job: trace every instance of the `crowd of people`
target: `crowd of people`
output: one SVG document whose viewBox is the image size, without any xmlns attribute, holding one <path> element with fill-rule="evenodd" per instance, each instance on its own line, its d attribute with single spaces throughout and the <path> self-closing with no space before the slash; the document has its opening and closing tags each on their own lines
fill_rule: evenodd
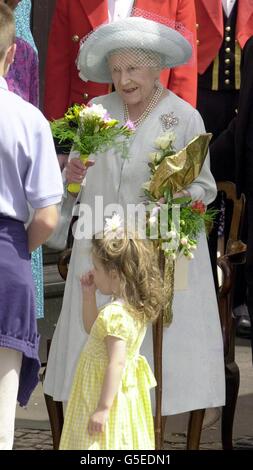
<svg viewBox="0 0 253 470">
<path fill-rule="evenodd" d="M 175 134 L 174 151 L 178 152 L 196 137 L 208 131 L 212 133 L 211 160 L 208 152 L 201 169 L 193 181 L 172 196 L 202 202 L 205 207 L 214 202 L 217 194 L 216 180 L 234 180 L 239 194 L 246 193 L 248 207 L 246 281 L 248 311 L 253 320 L 252 290 L 252 205 L 251 174 L 253 153 L 250 99 L 253 85 L 251 61 L 253 28 L 253 6 L 249 0 L 173 0 L 153 1 L 56 0 L 48 42 L 45 82 L 45 95 L 42 112 L 38 108 L 38 54 L 30 29 L 31 0 L 0 0 L 0 164 L 1 168 L 0 195 L 0 272 L 0 449 L 11 449 L 13 444 L 16 400 L 24 407 L 38 382 L 39 363 L 36 318 L 43 316 L 42 247 L 58 224 L 57 207 L 65 197 L 74 207 L 89 206 L 93 218 L 92 237 L 74 238 L 61 311 L 52 340 L 43 391 L 55 401 L 67 403 L 60 449 L 155 449 L 153 419 L 155 407 L 155 388 L 152 325 L 166 305 L 166 292 L 153 243 L 141 239 L 137 233 L 126 233 L 124 222 L 117 226 L 98 218 L 97 198 L 103 198 L 103 208 L 110 208 L 112 218 L 117 206 L 126 214 L 129 205 L 137 206 L 145 200 L 143 186 L 150 176 L 149 160 L 158 139 L 169 132 Z M 162 416 L 223 406 L 225 402 L 224 352 L 215 285 L 204 227 L 198 239 L 194 258 L 189 262 L 188 285 L 174 292 L 172 324 L 163 328 L 162 377 Z M 52 138 L 48 120 L 61 118 L 73 103 L 103 106 L 111 117 L 123 124 L 130 121 L 135 129 L 128 146 L 128 158 L 123 159 L 113 147 L 101 150 L 91 156 L 92 165 L 85 165 L 71 148 Z M 79 194 L 69 193 L 69 183 L 81 184 Z M 216 263 L 210 247 L 214 270 Z"/>
</svg>

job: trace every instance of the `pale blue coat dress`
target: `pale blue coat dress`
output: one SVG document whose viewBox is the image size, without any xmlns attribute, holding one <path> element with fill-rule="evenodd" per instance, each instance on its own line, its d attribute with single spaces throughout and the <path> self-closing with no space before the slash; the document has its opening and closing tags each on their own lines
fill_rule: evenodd
<svg viewBox="0 0 253 470">
<path fill-rule="evenodd" d="M 195 409 L 202 409 L 225 405 L 224 361 L 222 336 L 206 236 L 204 232 L 200 236 L 194 260 L 189 261 L 189 284 L 187 290 L 175 292 L 173 304 L 173 322 L 169 328 L 164 328 L 163 355 L 163 390 L 162 411 L 163 415 L 171 415 Z M 175 150 L 181 149 L 197 135 L 205 132 L 201 116 L 194 108 L 170 91 L 167 96 L 163 98 L 139 127 L 130 147 L 130 155 L 127 161 L 109 151 L 103 155 L 95 155 L 95 165 L 88 170 L 86 181 L 81 194 L 80 202 L 90 208 L 93 219 L 86 217 L 86 223 L 94 223 L 94 212 L 99 209 L 103 197 L 103 207 L 117 203 L 126 209 L 127 204 L 139 204 L 143 198 L 142 184 L 149 180 L 150 172 L 148 164 L 150 152 L 154 151 L 154 142 L 163 132 L 161 116 L 165 114 L 173 118 L 175 126 L 170 128 L 176 133 Z M 61 312 L 52 341 L 44 386 L 45 393 L 60 401 L 68 400 L 76 364 L 87 338 L 82 319 L 82 295 L 79 276 L 91 268 L 90 240 L 81 239 L 74 242 Z M 198 178 L 187 189 L 191 194 L 193 200 L 201 200 L 207 205 L 216 198 L 216 185 L 209 168 L 209 157 L 208 155 Z M 123 103 L 116 92 L 93 100 L 96 104 L 101 103 L 113 117 L 124 123 Z M 152 328 L 147 331 L 141 351 L 153 368 L 153 353 Z M 108 298 L 98 293 L 97 301 L 99 306 L 108 302 Z M 98 232 L 102 227 L 97 226 L 93 231 Z"/>
</svg>

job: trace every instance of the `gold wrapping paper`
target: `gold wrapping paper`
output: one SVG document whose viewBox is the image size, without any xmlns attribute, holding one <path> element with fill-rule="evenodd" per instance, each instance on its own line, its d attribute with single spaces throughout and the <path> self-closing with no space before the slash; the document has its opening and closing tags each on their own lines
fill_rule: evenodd
<svg viewBox="0 0 253 470">
<path fill-rule="evenodd" d="M 173 194 L 189 186 L 198 176 L 200 172 L 207 154 L 209 143 L 213 134 L 207 132 L 206 134 L 202 134 L 196 137 L 185 147 L 176 154 L 166 157 L 164 159 L 157 169 L 150 182 L 149 186 L 149 190 L 153 197 L 157 199 L 161 198 L 164 194 L 165 189 L 169 188 Z"/>
<path fill-rule="evenodd" d="M 152 177 L 150 182 L 145 185 L 155 199 L 159 199 L 164 196 L 164 191 L 169 188 L 172 194 L 180 191 L 190 185 L 198 176 L 200 172 L 207 154 L 209 143 L 212 137 L 212 133 L 206 133 L 196 137 L 183 149 L 173 155 L 164 158 Z M 168 327 L 171 323 L 173 318 L 172 305 L 174 294 L 175 261 L 167 257 L 160 250 L 160 256 L 164 256 L 163 266 L 163 272 L 166 297 L 168 300 L 164 311 L 163 324 Z"/>
</svg>

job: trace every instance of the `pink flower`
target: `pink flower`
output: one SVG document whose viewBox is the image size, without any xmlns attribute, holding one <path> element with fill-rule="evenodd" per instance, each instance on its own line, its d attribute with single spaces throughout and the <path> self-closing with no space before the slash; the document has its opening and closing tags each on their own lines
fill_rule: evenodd
<svg viewBox="0 0 253 470">
<path fill-rule="evenodd" d="M 136 129 L 133 122 L 131 120 L 127 120 L 125 124 L 125 128 L 126 127 L 130 130 L 135 131 Z"/>
</svg>

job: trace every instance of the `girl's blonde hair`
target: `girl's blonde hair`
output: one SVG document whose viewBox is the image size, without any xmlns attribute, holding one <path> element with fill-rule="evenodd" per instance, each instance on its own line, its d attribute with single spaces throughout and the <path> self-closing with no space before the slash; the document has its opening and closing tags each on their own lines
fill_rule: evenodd
<svg viewBox="0 0 253 470">
<path fill-rule="evenodd" d="M 120 239 L 114 238 L 97 238 L 95 235 L 92 240 L 92 252 L 99 260 L 104 268 L 107 272 L 116 269 L 120 279 L 120 296 L 124 301 L 133 313 L 138 313 L 140 318 L 149 321 L 155 321 L 164 305 L 164 288 L 160 273 L 158 262 L 158 255 L 150 240 L 144 240 L 136 238 L 130 238 L 124 237 Z"/>
</svg>

